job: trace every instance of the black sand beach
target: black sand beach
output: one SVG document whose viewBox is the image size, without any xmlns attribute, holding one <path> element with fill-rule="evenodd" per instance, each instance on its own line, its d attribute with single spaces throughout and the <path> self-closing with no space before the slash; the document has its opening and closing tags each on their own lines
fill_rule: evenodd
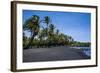
<svg viewBox="0 0 100 73">
<path fill-rule="evenodd" d="M 66 47 L 64 46 L 59 46 L 61 47 L 56 47 L 46 48 L 42 48 L 28 49 L 23 50 L 23 62 L 32 62 L 47 61 L 57 61 L 60 60 L 58 61 L 65 60 L 79 60 L 86 59 L 90 59 L 90 57 L 86 56 L 82 51 L 82 49 L 78 49 Z"/>
</svg>

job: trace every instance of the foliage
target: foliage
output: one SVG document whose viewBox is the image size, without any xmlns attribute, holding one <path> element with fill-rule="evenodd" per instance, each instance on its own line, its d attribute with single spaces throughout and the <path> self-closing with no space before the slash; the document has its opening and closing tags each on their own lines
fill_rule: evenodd
<svg viewBox="0 0 100 73">
<path fill-rule="evenodd" d="M 29 18 L 29 19 L 24 22 L 23 27 L 24 30 L 23 31 L 23 45 L 24 49 L 26 49 L 34 47 L 46 47 L 61 46 L 90 46 L 90 43 L 88 42 L 80 42 L 74 41 L 74 39 L 70 36 L 60 32 L 59 29 L 57 29 L 55 25 L 52 23 L 51 24 L 51 20 L 49 16 L 45 16 L 44 19 L 40 20 L 40 17 L 36 15 L 33 15 L 33 16 Z M 29 37 L 26 35 L 25 35 L 24 31 L 26 31 L 31 33 L 31 37 Z M 46 25 L 46 27 L 40 27 L 42 22 L 43 25 Z"/>
</svg>

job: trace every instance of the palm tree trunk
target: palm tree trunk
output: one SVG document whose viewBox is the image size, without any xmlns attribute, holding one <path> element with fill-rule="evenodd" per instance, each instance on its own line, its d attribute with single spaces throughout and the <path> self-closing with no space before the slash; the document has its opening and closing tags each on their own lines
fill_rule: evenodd
<svg viewBox="0 0 100 73">
<path fill-rule="evenodd" d="M 29 47 L 30 47 L 35 36 L 34 34 L 33 34 L 28 44 L 24 49 L 29 49 Z"/>
</svg>

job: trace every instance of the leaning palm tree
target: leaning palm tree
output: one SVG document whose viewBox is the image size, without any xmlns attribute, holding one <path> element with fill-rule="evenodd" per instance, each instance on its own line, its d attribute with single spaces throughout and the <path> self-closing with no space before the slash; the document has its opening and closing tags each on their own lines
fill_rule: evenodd
<svg viewBox="0 0 100 73">
<path fill-rule="evenodd" d="M 51 21 L 49 16 L 45 16 L 44 18 L 46 19 L 44 19 L 46 24 L 47 24 L 48 27 L 50 22 Z"/>
<path fill-rule="evenodd" d="M 45 16 L 44 19 L 44 23 L 46 23 L 47 27 L 47 43 L 50 41 L 48 41 L 49 33 L 49 25 L 51 22 L 50 17 L 49 16 Z M 49 45 L 47 45 L 47 46 L 48 46 Z"/>
<path fill-rule="evenodd" d="M 26 21 L 23 26 L 23 29 L 29 31 L 31 33 L 31 37 L 28 44 L 25 48 L 26 49 L 28 49 L 30 47 L 33 40 L 36 35 L 38 34 L 39 30 L 39 16 L 35 15 L 34 15 L 27 20 Z"/>
<path fill-rule="evenodd" d="M 50 20 L 50 17 L 46 16 L 44 18 L 44 23 L 46 23 L 47 27 L 47 34 L 48 32 Z"/>
</svg>

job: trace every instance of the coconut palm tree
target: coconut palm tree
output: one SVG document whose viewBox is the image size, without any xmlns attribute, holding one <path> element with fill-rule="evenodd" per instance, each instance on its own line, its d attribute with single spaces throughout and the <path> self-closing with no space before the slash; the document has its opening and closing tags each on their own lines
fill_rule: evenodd
<svg viewBox="0 0 100 73">
<path fill-rule="evenodd" d="M 45 16 L 44 19 L 44 23 L 46 23 L 47 27 L 47 43 L 50 41 L 48 41 L 49 33 L 49 25 L 51 22 L 50 17 L 49 16 Z M 48 46 L 49 45 L 47 45 L 47 46 Z"/>
<path fill-rule="evenodd" d="M 35 36 L 38 34 L 39 30 L 39 16 L 35 15 L 34 15 L 27 20 L 26 21 L 23 25 L 23 29 L 29 31 L 31 33 L 31 37 L 29 42 L 27 46 L 24 48 L 27 49 L 31 46 L 31 44 Z"/>
<path fill-rule="evenodd" d="M 52 24 L 50 24 L 49 27 L 49 35 L 52 36 L 54 34 L 55 26 Z"/>
</svg>

